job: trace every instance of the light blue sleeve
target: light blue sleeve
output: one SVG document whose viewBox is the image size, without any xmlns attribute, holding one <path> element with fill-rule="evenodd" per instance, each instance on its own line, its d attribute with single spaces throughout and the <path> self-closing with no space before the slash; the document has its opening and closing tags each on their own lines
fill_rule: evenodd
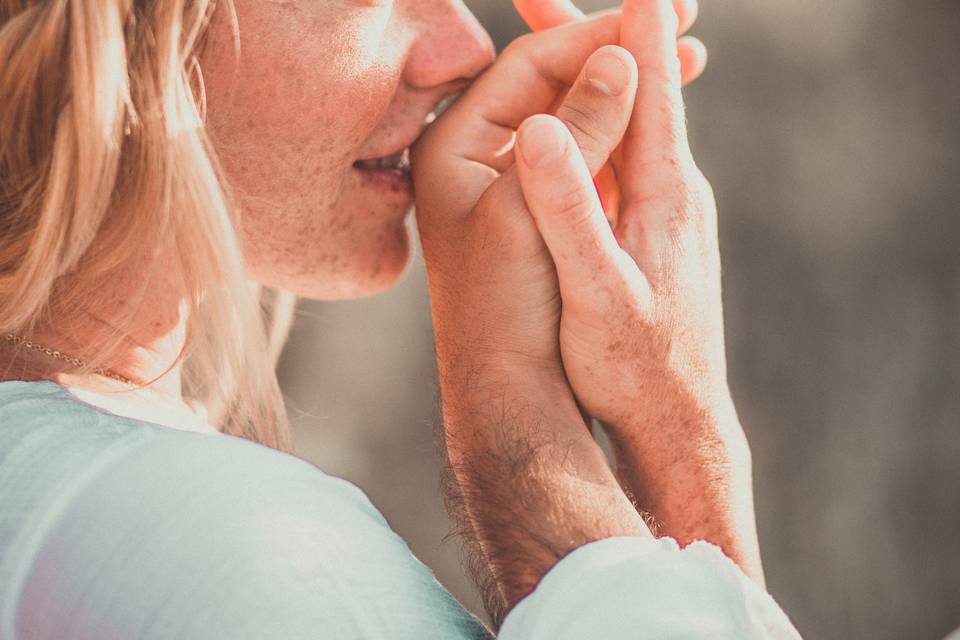
<svg viewBox="0 0 960 640">
<path fill-rule="evenodd" d="M 347 482 L 325 475 L 308 463 L 236 438 L 167 432 L 157 427 L 129 429 L 107 447 L 97 450 L 82 468 L 11 540 L 2 578 L 5 582 L 0 637 L 4 640 L 344 639 L 472 640 L 489 637 L 489 632 L 443 589 L 429 570 L 416 559 L 362 492 Z"/>
<path fill-rule="evenodd" d="M 787 617 L 771 597 L 742 573 L 717 547 L 704 542 L 693 543 L 681 551 L 673 539 L 611 538 L 586 545 L 569 554 L 546 575 L 533 593 L 520 602 L 505 620 L 498 637 L 502 640 L 581 640 L 585 639 L 622 640 L 630 639 L 659 640 L 761 640 L 800 639 L 799 635 Z"/>
<path fill-rule="evenodd" d="M 447 593 L 359 489 L 299 459 L 237 438 L 182 432 L 121 419 L 68 399 L 53 385 L 0 383 L 0 640 L 205 640 L 209 639 L 474 640 L 490 638 L 489 632 Z M 499 634 L 502 640 L 624 640 L 628 638 L 799 638 L 787 618 L 772 600 L 714 547 L 696 543 L 681 552 L 671 540 L 615 538 L 584 546 L 560 561 L 507 617 Z"/>
</svg>

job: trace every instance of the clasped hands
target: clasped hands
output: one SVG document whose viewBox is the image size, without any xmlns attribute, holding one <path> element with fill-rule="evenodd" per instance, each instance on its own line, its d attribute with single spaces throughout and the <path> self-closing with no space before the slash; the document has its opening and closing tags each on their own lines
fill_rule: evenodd
<svg viewBox="0 0 960 640">
<path fill-rule="evenodd" d="M 503 530 L 511 527 L 490 515 L 497 472 L 510 495 L 542 507 L 545 527 L 572 546 L 608 535 L 641 535 L 646 528 L 625 514 L 619 496 L 627 496 L 682 544 L 699 538 L 714 542 L 760 583 L 762 578 L 753 517 L 749 453 L 726 383 L 716 210 L 712 190 L 695 163 L 688 145 L 681 86 L 701 72 L 706 54 L 697 40 L 676 38 L 692 24 L 696 8 L 694 1 L 626 0 L 622 9 L 580 18 L 570 5 L 555 1 L 517 0 L 518 8 L 533 28 L 552 27 L 517 39 L 423 136 L 412 154 L 418 221 L 428 274 L 449 457 L 463 490 L 466 515 L 508 607 L 533 585 L 509 585 L 516 558 L 501 557 L 491 519 Z M 616 453 L 615 476 L 606 476 L 588 429 L 591 416 L 603 423 Z M 546 562 L 571 550 L 564 542 L 545 542 L 535 518 L 512 535 L 541 536 Z M 523 484 L 489 461 L 506 460 L 504 468 L 523 468 Z M 575 525 L 575 535 L 563 528 L 580 517 L 596 525 Z M 540 495 L 528 480 L 540 481 Z"/>
</svg>

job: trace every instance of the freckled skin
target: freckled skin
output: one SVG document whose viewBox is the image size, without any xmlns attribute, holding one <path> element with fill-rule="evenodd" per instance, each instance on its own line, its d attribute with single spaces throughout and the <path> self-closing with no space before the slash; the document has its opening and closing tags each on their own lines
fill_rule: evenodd
<svg viewBox="0 0 960 640">
<path fill-rule="evenodd" d="M 492 120 L 480 89 L 503 67 L 495 65 L 417 146 L 418 221 L 429 278 L 448 452 L 463 484 L 490 470 L 489 458 L 476 456 L 476 450 L 517 448 L 524 444 L 498 434 L 538 435 L 548 423 L 552 438 L 570 424 L 584 432 L 584 415 L 601 420 L 613 446 L 619 481 L 663 524 L 663 531 L 683 544 L 703 538 L 718 545 L 762 586 L 763 578 L 753 510 L 749 448 L 726 383 L 716 210 L 710 185 L 695 164 L 687 140 L 680 87 L 684 76 L 674 44 L 680 21 L 667 0 L 625 0 L 618 32 L 620 46 L 591 54 L 618 57 L 620 69 L 636 68 L 636 89 L 608 94 L 590 83 L 590 62 L 551 116 L 506 109 L 502 99 Z M 519 122 L 514 167 L 476 188 L 471 182 L 484 177 L 476 168 L 490 153 L 460 133 L 491 122 Z M 614 162 L 620 197 L 616 228 L 612 230 L 597 197 L 596 173 L 618 147 Z M 498 414 L 488 430 L 475 427 L 488 406 L 507 406 L 507 402 L 558 413 L 530 424 L 516 419 L 504 430 Z M 540 74 L 574 50 L 572 32 L 565 33 L 565 51 L 539 57 Z M 483 516 L 471 521 L 494 549 L 510 522 L 486 532 Z M 548 50 L 549 30 L 510 48 L 500 61 L 540 40 L 539 51 Z M 633 526 L 623 514 L 613 511 L 595 521 Z M 562 412 L 566 392 L 576 396 L 575 410 Z M 499 585 L 507 598 L 514 583 L 502 578 Z M 485 514 L 483 501 L 474 497 L 473 513 Z M 484 195 L 462 205 L 464 192 Z M 559 391 L 543 382 L 556 373 Z M 551 469 L 544 455 L 540 471 Z"/>
<path fill-rule="evenodd" d="M 389 155 L 410 144 L 423 128 L 424 119 L 440 100 L 463 88 L 467 81 L 493 62 L 493 48 L 488 36 L 458 0 L 396 0 L 392 3 L 351 0 L 268 2 L 261 0 L 236 0 L 241 51 L 235 58 L 231 26 L 225 11 L 217 10 L 201 60 L 207 91 L 209 130 L 231 186 L 241 206 L 242 240 L 250 274 L 258 281 L 317 299 L 355 298 L 376 293 L 396 283 L 409 262 L 410 244 L 405 219 L 412 203 L 408 192 L 369 182 L 352 165 L 357 160 Z"/>
</svg>

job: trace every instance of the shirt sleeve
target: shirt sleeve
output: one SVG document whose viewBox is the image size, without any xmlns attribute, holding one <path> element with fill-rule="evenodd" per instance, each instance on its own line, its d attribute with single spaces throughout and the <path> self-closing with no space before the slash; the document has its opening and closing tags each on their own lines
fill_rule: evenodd
<svg viewBox="0 0 960 640">
<path fill-rule="evenodd" d="M 569 554 L 545 575 L 536 589 L 516 606 L 505 619 L 498 637 L 502 640 L 580 640 L 587 638 L 610 640 L 643 639 L 792 640 L 801 638 L 790 621 L 773 599 L 749 578 L 714 545 L 698 541 L 681 550 L 673 539 L 623 538 L 603 540 L 586 545 Z"/>
<path fill-rule="evenodd" d="M 12 640 L 326 639 L 347 640 L 488 640 L 491 634 L 447 593 L 359 489 L 300 460 L 230 436 L 209 436 L 132 423 L 63 404 L 63 416 L 54 415 L 48 398 L 39 398 L 46 408 L 29 421 L 0 414 L 0 487 L 16 488 L 0 494 L 0 637 Z M 586 545 L 561 560 L 503 622 L 501 640 L 620 640 L 630 638 L 799 638 L 778 606 L 715 547 L 699 542 L 681 551 L 671 539 L 614 538 Z"/>
<path fill-rule="evenodd" d="M 448 594 L 356 486 L 325 474 L 302 460 L 235 438 L 139 428 L 100 453 L 49 504 L 19 547 L 19 569 L 9 588 L 4 610 L 11 640 L 132 640 L 207 639 L 472 640 L 491 637 L 488 631 Z"/>
</svg>

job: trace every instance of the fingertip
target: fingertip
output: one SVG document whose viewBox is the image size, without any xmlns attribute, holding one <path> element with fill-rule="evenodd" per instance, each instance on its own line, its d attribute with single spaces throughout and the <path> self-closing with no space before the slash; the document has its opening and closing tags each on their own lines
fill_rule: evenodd
<svg viewBox="0 0 960 640">
<path fill-rule="evenodd" d="M 539 31 L 584 18 L 584 14 L 569 0 L 514 0 L 514 5 L 520 15 L 532 31 Z"/>
<path fill-rule="evenodd" d="M 596 55 L 602 52 L 609 55 L 617 57 L 627 68 L 633 75 L 637 75 L 637 61 L 631 52 L 624 47 L 614 44 L 608 44 L 599 48 L 593 55 Z"/>
<path fill-rule="evenodd" d="M 545 113 L 538 113 L 528 117 L 522 122 L 518 128 L 518 135 L 522 137 L 525 136 L 535 135 L 539 133 L 554 132 L 559 132 L 561 129 L 566 130 L 561 120 L 553 115 Z"/>
<path fill-rule="evenodd" d="M 660 91 L 662 87 L 673 85 L 679 88 L 679 77 L 677 61 L 677 32 L 679 28 L 678 15 L 671 0 L 625 0 L 623 6 L 621 29 L 621 44 L 631 52 L 635 58 L 643 76 L 640 86 L 640 94 L 647 94 Z"/>
<path fill-rule="evenodd" d="M 674 7 L 677 13 L 679 22 L 678 35 L 682 34 L 689 30 L 695 23 L 699 12 L 699 5 L 698 0 L 674 0 Z"/>
<path fill-rule="evenodd" d="M 616 45 L 606 45 L 597 50 L 588 60 L 584 69 L 584 77 L 589 84 L 608 96 L 618 96 L 635 87 L 637 72 L 636 62 L 632 55 L 625 49 Z"/>
<path fill-rule="evenodd" d="M 526 119 L 520 126 L 517 134 L 518 138 L 516 148 L 521 161 L 528 167 L 533 168 L 541 167 L 557 161 L 563 158 L 569 145 L 569 133 L 565 125 L 556 117 L 546 114 L 536 114 Z"/>
<path fill-rule="evenodd" d="M 678 55 L 680 59 L 681 67 L 681 79 L 683 84 L 686 85 L 700 77 L 704 71 L 708 61 L 708 52 L 704 43 L 698 39 L 692 36 L 684 36 L 678 40 Z"/>
</svg>

